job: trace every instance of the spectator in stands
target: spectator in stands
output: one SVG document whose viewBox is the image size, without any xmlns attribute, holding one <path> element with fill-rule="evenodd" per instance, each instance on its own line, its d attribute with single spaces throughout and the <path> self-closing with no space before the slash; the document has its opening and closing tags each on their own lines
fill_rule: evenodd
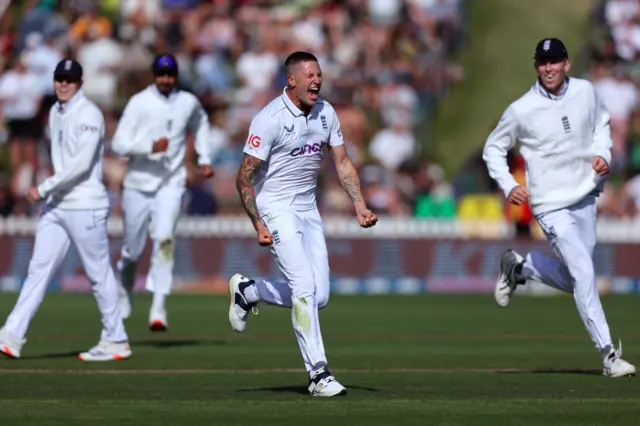
<svg viewBox="0 0 640 426">
<path fill-rule="evenodd" d="M 348 148 L 356 165 L 363 166 L 373 159 L 386 167 L 385 178 L 371 178 L 370 189 L 390 213 L 408 215 L 415 210 L 416 193 L 411 204 L 399 196 L 399 186 L 404 178 L 397 171 L 404 160 L 416 158 L 427 138 L 415 125 L 423 120 L 427 103 L 436 103 L 461 73 L 449 58 L 461 35 L 460 2 L 456 0 L 375 0 L 353 1 L 327 0 L 298 0 L 275 7 L 265 1 L 125 0 L 103 2 L 92 0 L 41 1 L 26 0 L 23 8 L 11 5 L 0 22 L 0 41 L 5 60 L 28 54 L 29 69 L 37 72 L 55 57 L 72 55 L 84 62 L 86 75 L 85 94 L 101 106 L 106 121 L 117 120 L 125 99 L 145 87 L 148 61 L 158 49 L 175 52 L 182 70 L 180 83 L 199 97 L 205 107 L 213 111 L 212 122 L 217 124 L 223 116 L 226 125 L 211 142 L 219 146 L 215 160 L 218 164 L 216 180 L 202 187 L 195 186 L 186 208 L 195 214 L 235 212 L 239 208 L 233 177 L 245 139 L 248 122 L 285 84 L 281 64 L 286 55 L 298 48 L 311 49 L 321 60 L 325 74 L 324 95 L 338 110 Z M 122 164 L 110 156 L 107 142 L 105 177 L 117 214 Z M 17 192 L 34 178 L 33 167 L 19 160 L 20 173 L 14 173 L 14 187 Z M 327 181 L 320 196 L 336 213 L 343 213 L 340 200 L 332 195 L 334 182 Z M 408 179 L 415 191 L 428 191 L 413 183 L 418 173 Z M 22 209 L 18 196 L 14 209 Z"/>
<path fill-rule="evenodd" d="M 24 56 L 15 57 L 10 67 L 0 78 L 0 101 L 3 117 L 6 121 L 9 132 L 10 165 L 13 173 L 13 191 L 15 196 L 22 197 L 26 195 L 26 190 L 34 184 L 33 180 L 38 166 L 36 151 L 36 144 L 42 136 L 43 125 L 39 120 L 39 114 L 43 93 L 39 77 L 26 69 Z"/>
<path fill-rule="evenodd" d="M 605 106 L 608 110 L 611 118 L 611 135 L 613 142 L 613 156 L 614 168 L 621 168 L 624 164 L 626 160 L 626 142 L 629 130 L 628 128 L 629 120 L 632 110 L 635 109 L 638 103 L 638 91 L 632 82 L 629 81 L 626 69 L 623 64 L 618 64 L 612 67 L 604 67 L 605 75 L 594 82 L 594 86 L 598 94 Z"/>
<path fill-rule="evenodd" d="M 389 127 L 383 129 L 376 133 L 371 142 L 369 148 L 371 156 L 380 164 L 389 170 L 396 171 L 403 162 L 412 158 L 416 149 L 415 140 L 408 123 L 399 118 Z"/>
</svg>

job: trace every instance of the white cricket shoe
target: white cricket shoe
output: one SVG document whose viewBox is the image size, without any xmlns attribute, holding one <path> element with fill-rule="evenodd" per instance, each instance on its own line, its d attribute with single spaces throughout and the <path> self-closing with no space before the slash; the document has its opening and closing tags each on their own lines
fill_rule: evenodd
<svg viewBox="0 0 640 426">
<path fill-rule="evenodd" d="M 618 349 L 611 352 L 604 361 L 603 375 L 614 378 L 635 375 L 636 371 L 635 366 L 626 361 L 621 358 L 622 354 L 622 345 L 620 340 Z"/>
<path fill-rule="evenodd" d="M 243 291 L 250 285 L 255 284 L 255 281 L 239 274 L 234 274 L 229 281 L 229 321 L 232 327 L 236 332 L 241 333 L 245 330 L 249 313 L 252 312 L 256 315 L 258 314 L 257 303 L 250 303 L 246 298 Z"/>
<path fill-rule="evenodd" d="M 157 332 L 166 331 L 168 328 L 168 324 L 166 311 L 164 308 L 160 309 L 152 307 L 150 312 L 149 323 L 149 327 L 152 332 Z"/>
<path fill-rule="evenodd" d="M 347 394 L 346 388 L 339 383 L 331 374 L 327 367 L 323 367 L 311 372 L 311 376 L 309 381 L 308 390 L 311 397 L 325 397 L 342 396 Z"/>
<path fill-rule="evenodd" d="M 518 281 L 515 275 L 515 268 L 525 260 L 519 253 L 511 249 L 507 249 L 503 254 L 501 258 L 501 263 L 500 274 L 495 286 L 494 295 L 497 304 L 501 307 L 506 307 L 510 302 L 512 295 L 515 291 L 518 284 L 524 284 Z"/>
<path fill-rule="evenodd" d="M 4 329 L 0 329 L 0 353 L 1 353 L 11 358 L 19 359 L 21 355 L 21 350 L 23 345 L 26 341 L 25 338 L 22 342 L 11 333 L 3 328 Z"/>
<path fill-rule="evenodd" d="M 119 299 L 119 307 L 121 314 L 123 320 L 128 319 L 132 312 L 132 292 L 125 289 L 123 285 L 119 285 L 118 289 L 119 295 L 118 293 Z"/>
<path fill-rule="evenodd" d="M 119 343 L 106 341 L 100 341 L 97 345 L 89 350 L 78 355 L 78 358 L 83 361 L 104 361 L 123 360 L 131 357 L 132 353 L 128 342 Z"/>
</svg>

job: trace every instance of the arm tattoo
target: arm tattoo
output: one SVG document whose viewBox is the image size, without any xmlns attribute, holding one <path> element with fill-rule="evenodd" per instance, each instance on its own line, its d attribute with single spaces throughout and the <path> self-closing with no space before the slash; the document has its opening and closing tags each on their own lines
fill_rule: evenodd
<svg viewBox="0 0 640 426">
<path fill-rule="evenodd" d="M 360 181 L 356 170 L 352 163 L 349 161 L 336 168 L 341 184 L 343 188 L 349 196 L 353 202 L 358 202 L 363 200 L 362 193 L 361 195 Z"/>
<path fill-rule="evenodd" d="M 261 160 L 255 157 L 245 154 L 241 165 L 237 175 L 236 186 L 244 208 L 251 221 L 254 226 L 261 220 L 257 208 L 253 184 L 253 178 L 256 172 L 259 168 L 262 162 Z"/>
</svg>

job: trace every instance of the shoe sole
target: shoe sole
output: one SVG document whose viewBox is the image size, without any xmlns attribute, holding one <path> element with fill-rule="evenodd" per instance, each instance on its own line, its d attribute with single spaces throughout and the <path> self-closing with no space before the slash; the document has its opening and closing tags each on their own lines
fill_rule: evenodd
<svg viewBox="0 0 640 426">
<path fill-rule="evenodd" d="M 154 321 L 153 320 L 149 326 L 151 332 L 162 332 L 167 331 L 168 328 L 166 324 L 161 321 L 157 320 Z"/>
<path fill-rule="evenodd" d="M 511 297 L 509 296 L 506 303 L 502 304 L 499 300 L 501 295 L 500 290 L 504 287 L 505 283 L 508 279 L 505 272 L 503 268 L 502 260 L 506 254 L 508 252 L 513 254 L 520 263 L 524 258 L 514 250 L 509 249 L 501 256 L 500 269 L 500 273 L 498 279 L 494 288 L 494 298 L 497 305 L 502 308 L 505 308 L 509 305 Z M 511 293 L 511 295 L 515 292 L 515 288 Z"/>
<path fill-rule="evenodd" d="M 347 390 L 343 388 L 342 390 L 337 393 L 333 394 L 311 394 L 311 397 L 316 397 L 321 398 L 341 396 L 346 396 L 347 394 Z"/>
<path fill-rule="evenodd" d="M 235 274 L 228 280 L 229 298 L 229 307 L 228 318 L 232 329 L 239 333 L 243 332 L 238 330 L 234 327 L 233 314 L 233 308 L 235 301 L 235 289 L 234 280 L 244 277 L 240 274 Z"/>
<path fill-rule="evenodd" d="M 8 358 L 13 359 L 19 359 L 20 357 L 20 355 L 16 355 L 8 346 L 4 345 L 0 346 L 0 354 L 3 355 Z"/>
<path fill-rule="evenodd" d="M 98 362 L 115 361 L 126 360 L 130 358 L 131 354 L 126 355 L 116 354 L 115 354 L 109 358 L 84 358 L 82 354 L 78 354 L 78 359 L 85 362 Z"/>
<path fill-rule="evenodd" d="M 628 377 L 635 376 L 636 374 L 636 370 L 637 369 L 633 368 L 631 369 L 630 369 L 625 372 L 616 374 L 617 375 L 609 375 L 607 376 L 613 378 Z"/>
</svg>

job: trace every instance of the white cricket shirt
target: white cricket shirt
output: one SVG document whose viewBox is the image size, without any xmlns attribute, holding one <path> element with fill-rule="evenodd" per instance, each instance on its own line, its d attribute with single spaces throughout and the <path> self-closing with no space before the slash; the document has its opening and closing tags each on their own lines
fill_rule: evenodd
<svg viewBox="0 0 640 426">
<path fill-rule="evenodd" d="M 318 173 L 323 157 L 324 145 L 336 146 L 344 144 L 337 114 L 331 105 L 321 98 L 307 116 L 292 103 L 286 94 L 286 88 L 281 95 L 273 100 L 258 113 L 252 121 L 244 150 L 245 153 L 260 159 L 263 163 L 254 179 L 254 186 L 257 206 L 261 214 L 270 211 L 284 208 L 302 211 L 317 208 L 316 199 L 316 192 Z"/>
<path fill-rule="evenodd" d="M 65 103 L 58 102 L 51 108 L 49 118 L 51 146 L 51 158 L 55 174 L 38 185 L 38 191 L 41 197 L 46 199 L 46 203 L 62 209 L 100 209 L 109 207 L 109 201 L 102 177 L 103 139 L 105 126 L 103 116 L 99 108 L 79 91 L 75 96 Z"/>
<path fill-rule="evenodd" d="M 551 96 L 537 83 L 525 94 L 508 107 L 496 127 L 486 141 L 483 154 L 490 175 L 499 185 L 507 197 L 518 184 L 509 171 L 506 159 L 507 152 L 519 141 L 520 151 L 526 162 L 526 173 L 527 187 L 531 193 L 530 202 L 533 213 L 537 215 L 573 205 L 595 190 L 599 190 L 603 181 L 592 168 L 593 157 L 600 156 L 610 164 L 612 143 L 609 125 L 609 115 L 589 81 L 570 77 L 564 94 L 559 97 Z"/>
<path fill-rule="evenodd" d="M 129 157 L 129 165 L 123 184 L 125 188 L 146 192 L 154 192 L 164 185 L 184 188 L 186 181 L 185 153 L 187 130 L 195 134 L 195 149 L 198 155 L 198 162 L 201 166 L 210 164 L 209 140 L 208 142 L 209 126 L 208 119 L 198 99 L 191 93 L 179 90 L 174 91 L 167 97 L 161 94 L 155 85 L 151 85 L 133 96 L 126 105 L 113 138 L 111 148 L 117 155 Z M 153 142 L 163 137 L 169 138 L 168 151 L 161 153 L 152 153 Z"/>
</svg>

